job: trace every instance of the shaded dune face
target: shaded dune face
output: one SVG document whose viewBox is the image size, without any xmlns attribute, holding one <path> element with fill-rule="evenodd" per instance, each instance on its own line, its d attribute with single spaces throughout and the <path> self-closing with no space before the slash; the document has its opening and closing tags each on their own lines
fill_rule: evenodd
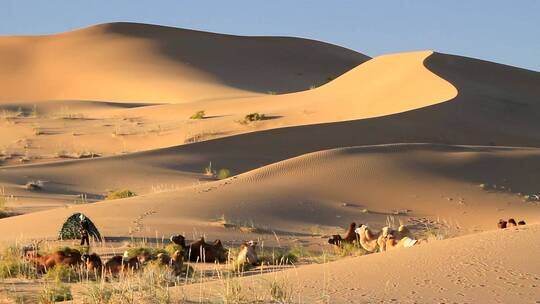
<svg viewBox="0 0 540 304">
<path fill-rule="evenodd" d="M 282 93 L 305 90 L 325 83 L 369 59 L 365 55 L 334 45 L 306 39 L 282 37 L 244 37 L 218 34 L 151 25 L 128 23 L 110 23 L 56 35 L 25 37 L 0 37 L 0 82 L 6 85 L 0 94 L 0 101 L 51 100 L 86 100 L 156 102 L 184 102 L 196 100 L 231 98 L 270 92 Z"/>
</svg>

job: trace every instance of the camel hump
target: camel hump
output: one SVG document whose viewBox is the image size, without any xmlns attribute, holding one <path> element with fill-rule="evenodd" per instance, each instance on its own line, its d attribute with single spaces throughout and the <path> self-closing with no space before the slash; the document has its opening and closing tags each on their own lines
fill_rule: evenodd
<svg viewBox="0 0 540 304">
<path fill-rule="evenodd" d="M 404 242 L 403 244 L 405 248 L 414 246 L 417 242 L 417 240 L 409 238 L 410 237 L 406 237 L 404 238 Z"/>
</svg>

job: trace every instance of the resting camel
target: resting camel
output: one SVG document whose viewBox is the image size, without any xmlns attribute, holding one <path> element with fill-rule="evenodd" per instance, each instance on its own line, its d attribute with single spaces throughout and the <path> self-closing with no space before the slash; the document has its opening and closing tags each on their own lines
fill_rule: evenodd
<svg viewBox="0 0 540 304">
<path fill-rule="evenodd" d="M 358 229 L 357 227 L 355 231 L 359 236 L 359 240 L 360 244 L 366 251 L 370 252 L 374 252 L 376 251 L 378 246 L 377 241 L 381 233 L 377 234 L 373 234 L 366 225 L 361 225 Z"/>
<path fill-rule="evenodd" d="M 140 269 L 141 264 L 140 263 L 138 257 L 127 258 L 127 252 L 125 252 L 123 256 L 117 255 L 110 258 L 104 265 L 104 269 L 107 274 L 116 275 L 120 273 L 125 273 L 136 270 Z"/>
<path fill-rule="evenodd" d="M 103 266 L 103 264 L 101 258 L 95 253 L 91 253 L 93 254 L 83 254 L 81 258 L 83 262 L 86 266 L 86 269 L 88 272 L 101 273 Z"/>
<path fill-rule="evenodd" d="M 189 260 L 194 262 L 199 261 L 212 263 L 218 261 L 216 262 L 222 263 L 226 262 L 226 253 L 224 248 L 220 240 L 216 240 L 211 244 L 206 243 L 203 236 L 201 239 L 192 243 L 188 246 L 186 254 L 187 254 Z"/>
<path fill-rule="evenodd" d="M 172 257 L 165 253 L 159 253 L 156 258 L 157 260 L 160 264 L 171 268 L 172 272 L 174 276 L 178 276 L 181 275 L 182 270 L 183 266 L 183 255 L 181 251 L 177 250 L 173 253 Z"/>
<path fill-rule="evenodd" d="M 257 242 L 256 242 L 252 240 L 248 242 L 243 242 L 240 246 L 240 250 L 237 259 L 238 264 L 242 264 L 246 262 L 252 265 L 257 265 L 258 263 L 258 259 L 256 251 L 256 248 Z"/>
<path fill-rule="evenodd" d="M 48 255 L 41 255 L 35 250 L 25 250 L 24 253 L 26 259 L 31 262 L 35 264 L 39 272 L 45 272 L 50 269 L 57 265 L 62 265 L 75 266 L 82 263 L 80 251 L 73 249 L 63 251 L 56 251 Z"/>
<path fill-rule="evenodd" d="M 523 220 L 520 221 L 516 223 L 515 219 L 511 218 L 507 221 L 503 221 L 505 220 L 500 219 L 497 225 L 498 229 L 502 229 L 510 227 L 514 227 L 520 225 L 526 225 L 525 221 Z"/>
<path fill-rule="evenodd" d="M 350 244 L 354 243 L 358 240 L 358 236 L 356 232 L 355 233 L 356 226 L 356 222 L 351 222 L 353 223 L 350 223 L 345 235 L 343 238 L 339 235 L 333 235 L 328 241 L 328 243 L 342 248 L 342 244 L 346 243 Z"/>
<path fill-rule="evenodd" d="M 171 239 L 171 242 L 180 246 L 183 248 L 186 248 L 185 237 L 181 235 L 173 235 L 175 236 L 171 236 L 170 241 Z"/>
<path fill-rule="evenodd" d="M 391 250 L 400 248 L 404 248 L 411 247 L 417 244 L 418 240 L 407 237 L 407 236 L 403 238 L 398 240 L 391 234 L 388 235 L 388 236 L 382 239 L 381 243 L 385 242 L 384 243 L 384 245 L 380 247 L 381 251 Z"/>
<path fill-rule="evenodd" d="M 419 242 L 419 241 L 410 237 L 411 235 L 408 229 L 404 226 L 400 225 L 397 231 L 393 231 L 390 227 L 383 227 L 379 236 L 377 240 L 377 243 L 381 252 L 394 249 L 401 248 L 411 247 Z"/>
</svg>

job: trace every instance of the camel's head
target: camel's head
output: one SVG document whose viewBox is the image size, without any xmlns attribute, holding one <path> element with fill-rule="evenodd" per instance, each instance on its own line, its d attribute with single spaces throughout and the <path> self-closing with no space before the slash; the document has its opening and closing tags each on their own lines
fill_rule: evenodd
<svg viewBox="0 0 540 304">
<path fill-rule="evenodd" d="M 245 242 L 241 244 L 240 249 L 240 253 L 243 257 L 245 254 L 245 259 L 246 259 L 248 263 L 254 265 L 258 263 L 258 257 L 256 252 L 256 248 L 257 242 L 256 242 L 252 240 L 251 241 Z"/>
<path fill-rule="evenodd" d="M 186 246 L 185 241 L 185 237 L 182 235 L 174 235 L 170 237 L 171 242 L 175 244 L 179 245 L 183 248 L 187 247 Z"/>
<path fill-rule="evenodd" d="M 342 239 L 340 235 L 331 235 L 333 236 L 328 239 L 328 243 L 333 245 L 340 246 L 340 245 L 342 241 Z"/>
<path fill-rule="evenodd" d="M 387 227 L 383 227 L 381 230 L 382 233 L 380 234 L 384 237 L 387 237 L 392 234 L 392 229 L 390 227 L 386 226 Z"/>
</svg>

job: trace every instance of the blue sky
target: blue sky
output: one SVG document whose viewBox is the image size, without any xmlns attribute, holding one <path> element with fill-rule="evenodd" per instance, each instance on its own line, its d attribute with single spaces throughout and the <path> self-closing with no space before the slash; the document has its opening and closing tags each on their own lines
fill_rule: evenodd
<svg viewBox="0 0 540 304">
<path fill-rule="evenodd" d="M 127 0 L 0 0 L 0 35 L 23 35 L 57 33 L 104 22 L 125 21 L 149 23 L 240 35 L 272 35 L 305 37 L 341 45 L 372 56 L 389 53 L 426 49 L 478 58 L 540 71 L 540 1 L 532 0 L 510 1 L 497 0 L 485 1 L 426 1 L 422 0 L 398 1 L 278 0 L 213 1 L 199 0 L 188 1 L 174 0 L 167 1 Z"/>
</svg>

